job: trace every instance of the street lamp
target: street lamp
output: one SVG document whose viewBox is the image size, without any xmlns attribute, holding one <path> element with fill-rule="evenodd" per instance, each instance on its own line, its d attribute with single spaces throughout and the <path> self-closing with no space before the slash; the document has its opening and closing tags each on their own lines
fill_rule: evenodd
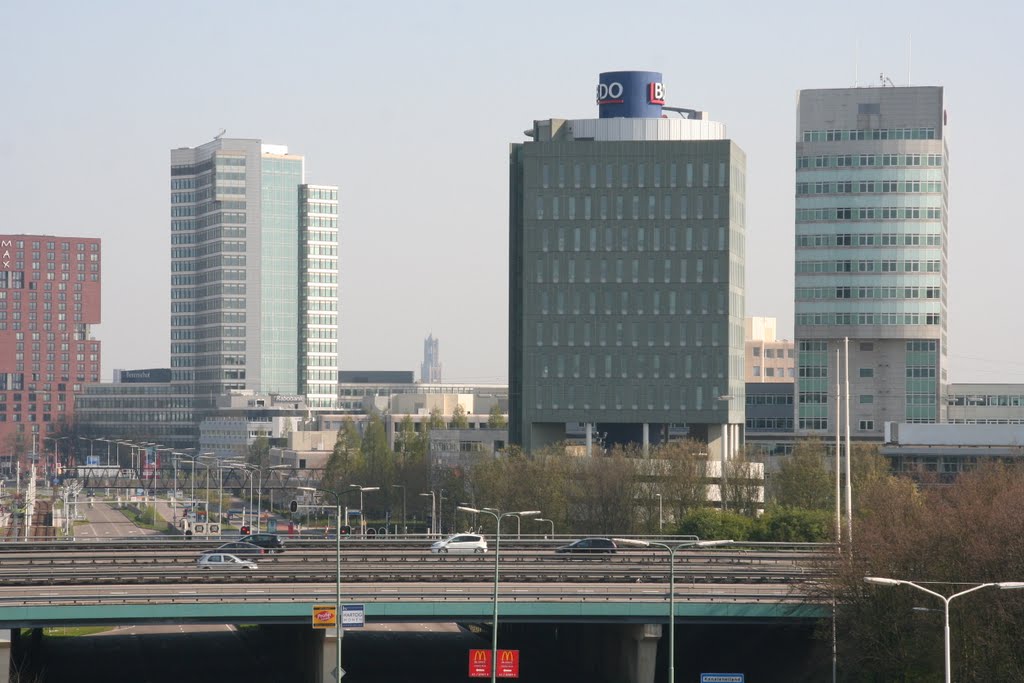
<svg viewBox="0 0 1024 683">
<path fill-rule="evenodd" d="M 663 532 L 663 498 L 661 493 L 657 493 L 654 495 L 658 498 L 659 518 L 659 533 Z"/>
<path fill-rule="evenodd" d="M 1003 589 L 1019 589 L 1024 588 L 1024 582 L 1006 582 L 984 583 L 954 594 L 947 597 L 911 581 L 869 576 L 864 578 L 865 582 L 876 585 L 893 586 L 906 585 L 939 598 L 944 603 L 944 656 L 945 678 L 946 683 L 951 683 L 950 633 L 949 618 L 949 605 L 953 599 L 984 588 L 993 586 Z"/>
<path fill-rule="evenodd" d="M 554 538 L 554 521 L 550 519 L 542 518 L 537 517 L 533 521 L 545 523 L 550 523 L 551 527 L 551 537 Z"/>
<path fill-rule="evenodd" d="M 363 507 L 363 492 L 380 491 L 379 487 L 374 486 L 370 487 L 366 487 L 356 484 L 349 484 L 350 488 L 354 490 L 358 490 L 360 495 L 360 534 L 365 537 L 366 533 L 366 518 L 365 511 Z"/>
<path fill-rule="evenodd" d="M 672 546 L 664 543 L 644 541 L 633 539 L 623 539 L 615 538 L 615 542 L 620 545 L 644 547 L 659 547 L 669 551 L 669 562 L 670 566 L 669 583 L 669 683 L 675 683 L 674 653 L 676 612 L 675 607 L 675 583 L 674 560 L 677 551 L 684 548 L 697 547 L 701 548 L 722 546 L 732 544 L 734 540 L 689 541 Z"/>
<path fill-rule="evenodd" d="M 491 682 L 496 683 L 497 675 L 498 651 L 497 647 L 498 639 L 498 602 L 500 534 L 501 520 L 505 517 L 518 516 L 516 517 L 541 515 L 541 511 L 535 510 L 503 513 L 491 508 L 485 508 L 479 509 L 466 506 L 458 506 L 457 510 L 478 514 L 482 513 L 492 515 L 496 521 L 493 602 L 492 631 Z"/>
<path fill-rule="evenodd" d="M 294 467 L 289 464 L 281 464 L 279 465 L 273 465 L 267 468 L 270 471 L 268 475 L 268 488 L 270 497 L 269 510 L 272 516 L 274 511 L 273 504 L 273 491 L 274 491 L 271 478 L 276 470 L 291 469 Z M 285 485 L 283 488 L 287 488 Z"/>
<path fill-rule="evenodd" d="M 431 521 L 429 533 L 432 538 L 435 534 L 436 514 L 435 505 L 436 507 L 436 500 L 434 492 L 432 491 L 425 493 L 420 493 L 417 495 L 424 497 L 429 496 L 431 499 Z"/>
<path fill-rule="evenodd" d="M 51 471 L 54 476 L 56 476 L 58 467 L 59 457 L 58 446 L 60 440 L 70 439 L 72 437 L 66 436 L 60 437 L 43 437 L 44 442 L 47 440 L 53 441 L 54 455 L 53 466 Z"/>
<path fill-rule="evenodd" d="M 340 545 L 342 514 L 342 508 L 339 495 L 333 491 L 311 487 L 300 486 L 296 489 L 312 492 L 317 492 L 323 494 L 328 494 L 334 497 L 336 512 L 336 602 L 336 610 L 335 614 L 336 624 L 336 674 L 339 681 L 342 674 L 342 642 L 344 630 L 342 623 L 341 578 L 341 560 Z"/>
<path fill-rule="evenodd" d="M 403 503 L 402 512 L 403 512 L 402 519 L 403 535 L 408 533 L 406 522 L 406 486 L 398 484 L 392 484 L 391 487 L 394 488 L 400 488 L 402 491 L 402 499 Z"/>
</svg>

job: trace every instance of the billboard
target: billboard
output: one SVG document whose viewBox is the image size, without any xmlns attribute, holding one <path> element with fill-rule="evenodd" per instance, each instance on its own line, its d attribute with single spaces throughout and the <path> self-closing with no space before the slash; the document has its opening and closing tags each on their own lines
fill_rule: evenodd
<svg viewBox="0 0 1024 683">
<path fill-rule="evenodd" d="M 152 368 L 154 369 L 122 370 L 119 371 L 119 383 L 169 383 L 171 380 L 171 370 L 168 368 Z"/>
<path fill-rule="evenodd" d="M 661 118 L 665 92 L 661 72 L 641 71 L 618 71 L 600 73 L 597 88 L 597 100 L 600 118 Z"/>
</svg>

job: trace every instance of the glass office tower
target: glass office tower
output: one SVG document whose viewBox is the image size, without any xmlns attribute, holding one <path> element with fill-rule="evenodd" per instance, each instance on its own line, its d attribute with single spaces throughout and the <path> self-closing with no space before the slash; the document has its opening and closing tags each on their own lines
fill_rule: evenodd
<svg viewBox="0 0 1024 683">
<path fill-rule="evenodd" d="M 948 159 L 946 118 L 942 87 L 875 87 L 802 91 L 799 96 L 796 150 L 796 213 L 795 334 L 798 356 L 796 409 L 798 434 L 836 434 L 836 382 L 846 361 L 841 359 L 837 374 L 836 352 L 849 337 L 850 427 L 853 438 L 881 439 L 885 422 L 934 422 L 943 420 L 947 361 L 947 249 Z"/>
<path fill-rule="evenodd" d="M 216 397 L 236 388 L 310 397 L 311 405 L 336 406 L 338 327 L 338 268 L 337 187 L 304 184 L 304 157 L 289 153 L 286 146 L 263 144 L 260 140 L 219 138 L 198 147 L 174 149 L 171 153 L 172 270 L 171 359 L 173 382 L 190 386 L 195 420 L 215 406 Z"/>
</svg>

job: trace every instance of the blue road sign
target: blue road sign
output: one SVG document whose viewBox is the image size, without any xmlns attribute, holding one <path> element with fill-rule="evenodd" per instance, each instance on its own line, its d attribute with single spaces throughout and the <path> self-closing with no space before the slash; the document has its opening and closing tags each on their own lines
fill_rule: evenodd
<svg viewBox="0 0 1024 683">
<path fill-rule="evenodd" d="M 741 673 L 701 673 L 700 683 L 745 683 L 745 675 Z"/>
</svg>

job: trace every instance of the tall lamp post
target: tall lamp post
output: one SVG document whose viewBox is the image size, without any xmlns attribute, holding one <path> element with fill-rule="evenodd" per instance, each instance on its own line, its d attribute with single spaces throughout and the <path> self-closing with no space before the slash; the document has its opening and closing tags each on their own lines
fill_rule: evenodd
<svg viewBox="0 0 1024 683">
<path fill-rule="evenodd" d="M 379 487 L 374 486 L 366 487 L 356 484 L 350 484 L 350 488 L 353 490 L 358 490 L 360 497 L 360 536 L 366 536 L 366 518 L 365 511 L 363 508 L 363 492 L 379 491 Z"/>
<path fill-rule="evenodd" d="M 496 521 L 494 575 L 493 600 L 492 631 L 491 676 L 492 683 L 496 683 L 497 677 L 498 650 L 497 646 L 498 640 L 498 601 L 500 540 L 501 520 L 506 517 L 517 516 L 516 517 L 541 515 L 541 511 L 535 510 L 502 513 L 492 508 L 485 508 L 479 509 L 466 506 L 458 506 L 457 510 L 478 514 L 482 513 L 491 515 Z"/>
<path fill-rule="evenodd" d="M 663 498 L 661 493 L 657 493 L 654 495 L 658 498 L 659 520 L 659 533 L 661 533 L 663 529 Z"/>
<path fill-rule="evenodd" d="M 865 582 L 876 585 L 893 586 L 906 585 L 936 597 L 943 601 L 944 607 L 944 657 L 945 679 L 946 683 L 951 683 L 950 631 L 949 620 L 949 605 L 953 599 L 984 588 L 993 586 L 1003 589 L 1019 589 L 1024 588 L 1024 582 L 1008 582 L 984 583 L 954 594 L 947 597 L 911 581 L 869 576 L 864 578 Z"/>
<path fill-rule="evenodd" d="M 336 648 L 336 675 L 340 681 L 342 667 L 342 642 L 344 630 L 342 623 L 341 578 L 340 544 L 342 517 L 342 508 L 339 495 L 333 491 L 311 487 L 300 486 L 296 489 L 312 492 L 316 492 L 333 496 L 336 510 L 336 585 L 336 627 L 337 631 Z"/>
<path fill-rule="evenodd" d="M 402 491 L 402 500 L 403 504 L 402 509 L 402 525 L 403 531 L 401 532 L 405 535 L 408 531 L 406 523 L 406 486 L 398 484 L 392 484 L 391 487 L 394 488 L 400 488 Z"/>
<path fill-rule="evenodd" d="M 432 538 L 435 534 L 436 516 L 436 500 L 434 491 L 432 489 L 430 492 L 424 493 L 420 493 L 417 495 L 424 497 L 429 496 L 431 499 L 431 521 L 429 533 Z"/>
<path fill-rule="evenodd" d="M 550 519 L 542 518 L 534 518 L 534 521 L 544 523 L 550 523 L 551 527 L 550 533 L 552 538 L 554 537 L 554 521 Z"/>
<path fill-rule="evenodd" d="M 674 560 L 676 554 L 680 549 L 694 547 L 706 548 L 732 544 L 734 540 L 688 541 L 675 545 L 631 539 L 615 539 L 615 542 L 620 545 L 644 547 L 658 547 L 669 551 L 669 562 L 670 566 L 669 581 L 669 683 L 675 683 L 674 653 L 676 612 L 675 607 L 675 583 Z"/>
</svg>

